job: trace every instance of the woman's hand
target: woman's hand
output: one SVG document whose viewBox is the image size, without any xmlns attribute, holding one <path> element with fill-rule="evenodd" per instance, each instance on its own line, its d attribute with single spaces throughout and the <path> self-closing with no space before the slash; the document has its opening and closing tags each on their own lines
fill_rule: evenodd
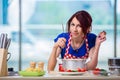
<svg viewBox="0 0 120 80">
<path fill-rule="evenodd" d="M 64 48 L 65 47 L 66 39 L 64 38 L 59 38 L 56 43 L 55 43 L 52 51 L 50 57 L 48 61 L 48 72 L 51 71 L 53 71 L 55 67 L 57 62 L 57 58 L 61 52 L 61 49 L 59 48 Z"/>
<path fill-rule="evenodd" d="M 96 44 L 100 44 L 106 40 L 106 33 L 107 32 L 104 31 L 100 32 L 96 39 Z"/>
<path fill-rule="evenodd" d="M 58 47 L 63 48 L 65 47 L 66 39 L 64 38 L 59 38 L 57 42 L 55 43 L 54 47 Z"/>
</svg>

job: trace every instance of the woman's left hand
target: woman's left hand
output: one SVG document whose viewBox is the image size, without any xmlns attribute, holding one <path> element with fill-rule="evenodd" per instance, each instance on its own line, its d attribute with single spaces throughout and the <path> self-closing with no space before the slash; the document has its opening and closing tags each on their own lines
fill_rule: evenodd
<svg viewBox="0 0 120 80">
<path fill-rule="evenodd" d="M 100 32 L 96 39 L 96 44 L 99 44 L 105 41 L 106 39 L 106 33 L 107 32 L 103 31 L 101 32 Z"/>
</svg>

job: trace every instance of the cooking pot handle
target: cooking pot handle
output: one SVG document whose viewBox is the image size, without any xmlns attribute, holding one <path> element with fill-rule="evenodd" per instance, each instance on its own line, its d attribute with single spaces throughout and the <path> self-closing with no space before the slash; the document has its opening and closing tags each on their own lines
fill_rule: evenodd
<svg viewBox="0 0 120 80">
<path fill-rule="evenodd" d="M 58 56 L 57 59 L 57 60 L 59 64 L 62 64 L 62 58 L 61 60 Z"/>
<path fill-rule="evenodd" d="M 86 65 L 91 59 L 92 58 L 88 57 L 85 62 Z"/>
</svg>

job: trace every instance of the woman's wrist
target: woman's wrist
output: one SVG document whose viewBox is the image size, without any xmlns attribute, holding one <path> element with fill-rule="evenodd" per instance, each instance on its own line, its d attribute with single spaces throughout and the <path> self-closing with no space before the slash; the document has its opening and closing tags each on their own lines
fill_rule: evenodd
<svg viewBox="0 0 120 80">
<path fill-rule="evenodd" d="M 58 45 L 56 45 L 55 43 L 54 48 L 58 48 L 62 49 L 62 47 Z"/>
<path fill-rule="evenodd" d="M 96 42 L 95 47 L 100 47 L 101 43 L 97 43 Z"/>
<path fill-rule="evenodd" d="M 56 42 L 53 47 L 54 48 L 58 48 L 58 46 L 59 46 Z"/>
</svg>

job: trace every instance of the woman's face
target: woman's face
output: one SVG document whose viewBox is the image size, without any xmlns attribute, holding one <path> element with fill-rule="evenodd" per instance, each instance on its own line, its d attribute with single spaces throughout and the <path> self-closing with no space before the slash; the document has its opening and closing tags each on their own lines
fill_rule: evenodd
<svg viewBox="0 0 120 80">
<path fill-rule="evenodd" d="M 77 17 L 74 17 L 71 22 L 70 25 L 70 31 L 72 35 L 73 39 L 74 38 L 84 37 L 84 33 L 83 33 L 81 25 L 77 19 L 75 18 Z"/>
</svg>

